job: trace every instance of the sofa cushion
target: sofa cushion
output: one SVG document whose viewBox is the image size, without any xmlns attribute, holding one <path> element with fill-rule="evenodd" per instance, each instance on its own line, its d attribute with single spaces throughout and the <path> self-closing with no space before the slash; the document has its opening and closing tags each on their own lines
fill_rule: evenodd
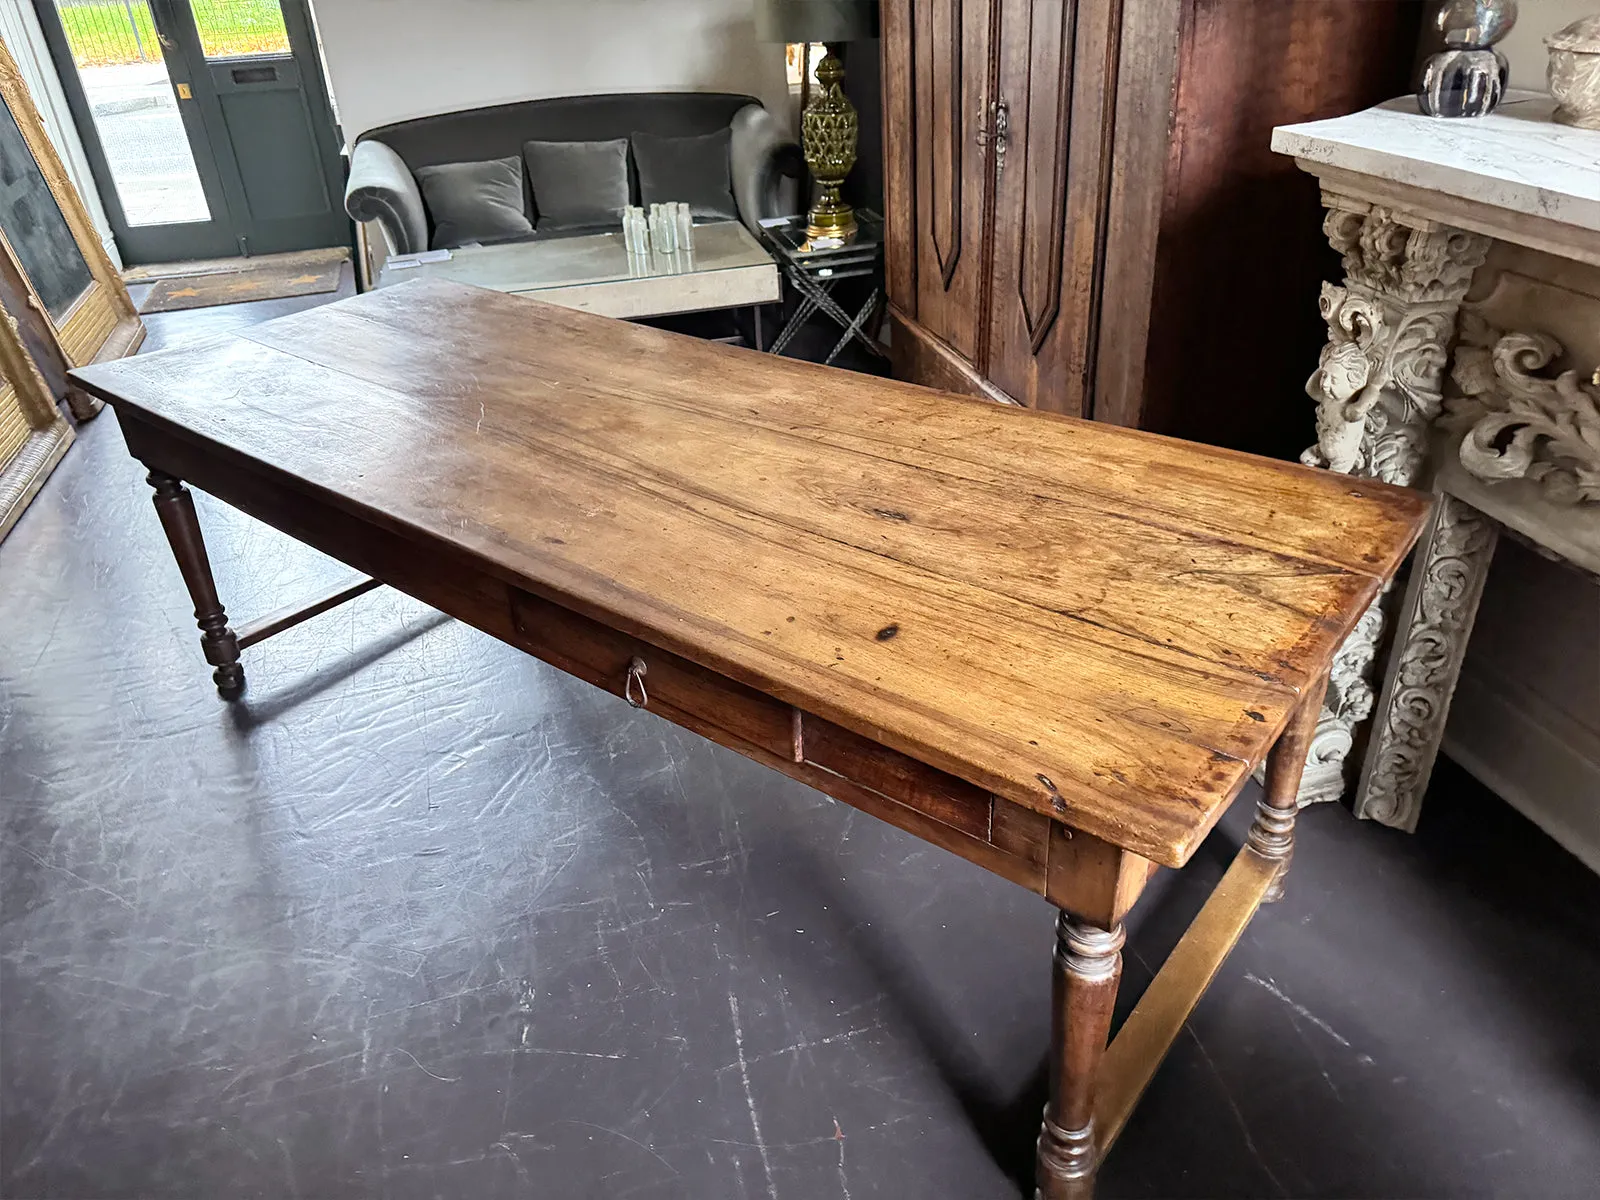
<svg viewBox="0 0 1600 1200">
<path fill-rule="evenodd" d="M 524 210 L 524 191 L 521 161 L 515 157 L 475 162 L 460 162 L 420 168 L 415 175 L 434 223 L 433 248 L 455 247 L 471 241 L 530 233 L 534 229 Z"/>
<path fill-rule="evenodd" d="M 693 217 L 704 220 L 738 220 L 739 213 L 732 191 L 730 160 L 731 130 L 725 129 L 699 136 L 663 137 L 640 131 L 632 134 L 632 144 L 642 203 L 646 205 L 674 201 L 689 204 Z"/>
<path fill-rule="evenodd" d="M 578 226 L 620 226 L 623 210 L 629 203 L 628 140 L 621 138 L 602 141 L 527 141 L 523 147 L 541 232 L 558 232 Z"/>
</svg>

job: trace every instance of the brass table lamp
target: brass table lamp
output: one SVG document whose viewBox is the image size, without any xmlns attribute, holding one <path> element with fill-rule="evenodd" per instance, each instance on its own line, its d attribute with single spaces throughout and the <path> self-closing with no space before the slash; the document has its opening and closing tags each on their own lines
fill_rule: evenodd
<svg viewBox="0 0 1600 1200">
<path fill-rule="evenodd" d="M 762 40 L 785 43 L 820 43 L 830 47 L 816 68 L 817 85 L 801 116 L 801 146 L 816 186 L 808 218 L 808 237 L 841 241 L 855 234 L 857 227 L 852 207 L 840 198 L 840 188 L 855 163 L 859 128 L 857 112 L 841 88 L 845 65 L 831 48 L 833 43 L 877 37 L 877 0 L 760 0 L 757 9 L 758 35 Z"/>
</svg>

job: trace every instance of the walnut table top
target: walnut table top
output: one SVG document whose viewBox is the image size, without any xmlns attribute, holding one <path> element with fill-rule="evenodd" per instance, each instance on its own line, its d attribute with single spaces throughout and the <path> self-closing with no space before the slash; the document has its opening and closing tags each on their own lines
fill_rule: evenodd
<svg viewBox="0 0 1600 1200">
<path fill-rule="evenodd" d="M 1182 865 L 1280 733 L 1302 688 L 1316 677 L 1420 532 L 1427 502 L 1403 489 L 1094 423 L 956 398 L 914 386 L 761 356 L 476 288 L 422 280 L 285 318 L 190 348 L 83 369 L 79 380 L 119 409 L 373 523 L 470 557 L 504 580 L 1162 865 Z"/>
</svg>

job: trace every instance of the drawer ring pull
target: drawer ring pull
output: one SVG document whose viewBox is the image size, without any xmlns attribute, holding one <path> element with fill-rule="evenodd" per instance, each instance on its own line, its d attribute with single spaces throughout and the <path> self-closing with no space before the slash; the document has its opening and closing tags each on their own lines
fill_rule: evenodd
<svg viewBox="0 0 1600 1200">
<path fill-rule="evenodd" d="M 630 660 L 625 681 L 624 698 L 631 706 L 642 709 L 647 706 L 649 699 L 645 684 L 645 676 L 647 672 L 647 665 L 642 658 L 635 656 Z"/>
</svg>

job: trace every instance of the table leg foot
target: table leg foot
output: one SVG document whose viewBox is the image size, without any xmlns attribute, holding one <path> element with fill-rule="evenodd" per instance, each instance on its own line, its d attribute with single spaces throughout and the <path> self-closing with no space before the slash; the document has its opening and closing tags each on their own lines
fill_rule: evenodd
<svg viewBox="0 0 1600 1200">
<path fill-rule="evenodd" d="M 1248 835 L 1248 844 L 1259 854 L 1277 863 L 1277 873 L 1261 899 L 1263 903 L 1274 903 L 1284 896 L 1284 881 L 1292 861 L 1296 808 L 1284 809 L 1272 806 L 1264 799 L 1258 802 L 1257 812 Z"/>
<path fill-rule="evenodd" d="M 1087 1200 L 1092 1194 L 1098 1161 L 1093 1122 L 1095 1080 L 1105 1051 L 1120 974 L 1124 931 L 1120 925 L 1108 931 L 1075 920 L 1063 911 L 1057 922 L 1057 943 L 1053 959 L 1052 1030 L 1049 1070 L 1049 1095 L 1037 1144 L 1036 1168 L 1037 1200 Z"/>
<path fill-rule="evenodd" d="M 1060 1129 L 1050 1120 L 1047 1107 L 1037 1144 L 1038 1170 L 1035 1200 L 1092 1200 L 1096 1167 L 1093 1126 L 1071 1131 Z"/>
<path fill-rule="evenodd" d="M 152 468 L 146 480 L 155 491 L 153 502 L 195 607 L 195 617 L 201 632 L 201 645 L 206 661 L 214 667 L 213 677 L 220 697 L 229 700 L 237 699 L 244 691 L 245 681 L 238 642 L 217 593 L 191 494 L 177 478 Z"/>
<path fill-rule="evenodd" d="M 1307 756 L 1314 738 L 1327 686 L 1327 676 L 1323 675 L 1308 686 L 1289 722 L 1270 753 L 1266 765 L 1264 793 L 1248 835 L 1248 844 L 1257 854 L 1279 864 L 1277 875 L 1263 897 L 1263 903 L 1276 902 L 1284 895 L 1284 881 L 1293 858 L 1295 822 L 1298 810 L 1298 794 Z"/>
</svg>

